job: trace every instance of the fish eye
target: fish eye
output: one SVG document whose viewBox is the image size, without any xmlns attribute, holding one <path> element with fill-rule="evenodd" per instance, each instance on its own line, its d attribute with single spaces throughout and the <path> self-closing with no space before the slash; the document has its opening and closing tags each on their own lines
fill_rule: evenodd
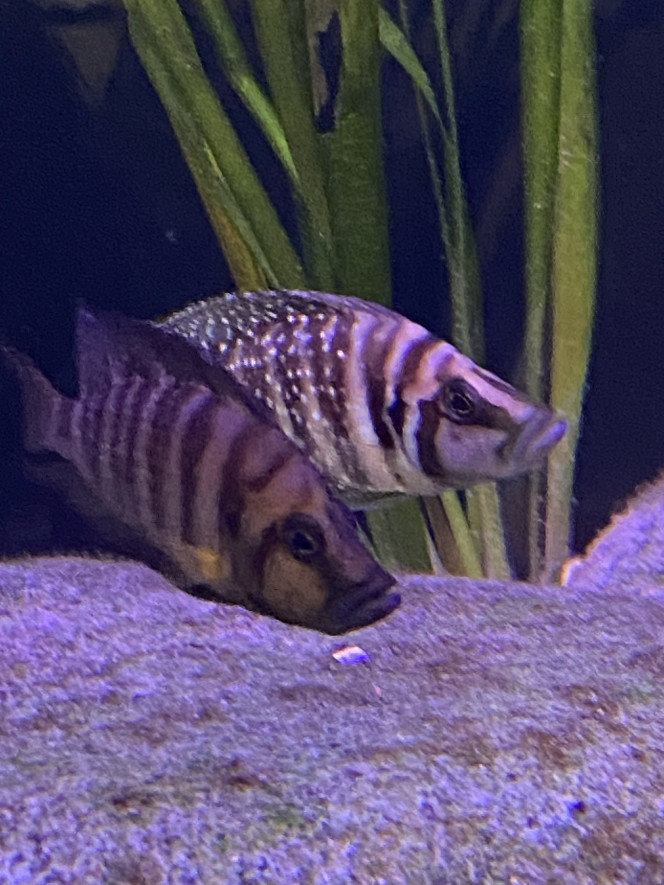
<svg viewBox="0 0 664 885">
<path fill-rule="evenodd" d="M 295 514 L 290 516 L 284 521 L 280 532 L 281 538 L 294 558 L 301 562 L 309 563 L 324 551 L 325 545 L 323 534 L 317 522 L 310 517 L 302 514 Z"/>
<path fill-rule="evenodd" d="M 453 378 L 444 384 L 442 392 L 442 402 L 445 413 L 454 421 L 464 424 L 472 423 L 476 420 L 478 412 L 478 405 L 475 392 L 466 381 L 461 378 Z"/>
</svg>

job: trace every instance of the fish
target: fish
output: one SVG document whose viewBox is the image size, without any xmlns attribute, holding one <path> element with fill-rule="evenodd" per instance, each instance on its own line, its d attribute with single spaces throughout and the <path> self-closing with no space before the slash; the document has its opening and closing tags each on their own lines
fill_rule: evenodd
<svg viewBox="0 0 664 885">
<path fill-rule="evenodd" d="M 79 393 L 75 400 L 58 391 L 27 356 L 5 345 L 0 351 L 21 386 L 24 447 L 30 452 L 54 452 L 74 467 L 89 493 L 103 504 L 111 516 L 140 533 L 149 545 L 164 553 L 176 582 L 186 589 L 204 587 L 209 598 L 241 605 L 284 621 L 335 635 L 365 626 L 388 615 L 401 603 L 394 579 L 376 560 L 360 539 L 353 513 L 331 493 L 318 470 L 255 400 L 227 372 L 213 371 L 185 339 L 151 323 L 82 307 L 77 318 L 76 347 Z"/>
<path fill-rule="evenodd" d="M 465 488 L 480 482 L 512 477 L 541 466 L 549 451 L 565 434 L 568 424 L 555 410 L 534 401 L 418 324 L 385 307 L 350 296 L 303 290 L 269 290 L 216 295 L 189 305 L 158 323 L 193 343 L 209 364 L 227 370 L 255 397 L 270 409 L 284 433 L 302 449 L 350 506 L 365 507 L 397 495 L 433 496 L 449 488 Z"/>
</svg>

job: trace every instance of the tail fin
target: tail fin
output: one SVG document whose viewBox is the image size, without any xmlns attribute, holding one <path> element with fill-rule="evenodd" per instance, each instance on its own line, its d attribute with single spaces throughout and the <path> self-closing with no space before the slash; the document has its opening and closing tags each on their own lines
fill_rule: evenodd
<svg viewBox="0 0 664 885">
<path fill-rule="evenodd" d="M 30 359 L 12 347 L 0 342 L 0 360 L 18 380 L 21 388 L 23 440 L 26 449 L 31 452 L 53 451 L 69 461 L 71 452 L 70 435 L 68 431 L 73 401 L 58 392 Z"/>
</svg>

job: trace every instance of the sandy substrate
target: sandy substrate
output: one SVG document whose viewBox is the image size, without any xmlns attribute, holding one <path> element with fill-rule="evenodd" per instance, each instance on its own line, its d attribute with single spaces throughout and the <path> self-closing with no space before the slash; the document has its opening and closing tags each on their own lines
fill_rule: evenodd
<svg viewBox="0 0 664 885">
<path fill-rule="evenodd" d="M 632 529 L 619 520 L 604 553 L 577 565 L 564 589 L 417 577 L 403 581 L 403 607 L 385 622 L 341 638 L 331 638 L 232 608 L 191 598 L 142 565 L 70 558 L 25 560 L 0 566 L 0 885 L 76 883 L 115 885 L 298 883 L 317 885 L 463 885 L 467 883 L 652 884 L 664 882 L 664 546 L 661 496 L 649 489 Z M 348 642 L 369 653 L 366 661 L 342 664 L 332 654 Z"/>
</svg>

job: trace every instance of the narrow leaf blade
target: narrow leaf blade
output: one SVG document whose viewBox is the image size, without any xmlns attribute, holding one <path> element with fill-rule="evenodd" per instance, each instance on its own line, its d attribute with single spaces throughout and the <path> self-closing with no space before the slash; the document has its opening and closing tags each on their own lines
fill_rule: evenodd
<svg viewBox="0 0 664 885">
<path fill-rule="evenodd" d="M 569 550 L 571 504 L 575 453 L 578 440 L 581 409 L 590 354 L 597 274 L 597 114 L 592 7 L 572 0 L 563 0 L 558 188 L 556 208 L 553 277 L 553 355 L 551 379 L 551 403 L 564 412 L 570 423 L 569 431 L 550 455 L 548 473 L 548 502 L 545 561 L 546 576 L 550 579 L 556 578 Z"/>
</svg>

